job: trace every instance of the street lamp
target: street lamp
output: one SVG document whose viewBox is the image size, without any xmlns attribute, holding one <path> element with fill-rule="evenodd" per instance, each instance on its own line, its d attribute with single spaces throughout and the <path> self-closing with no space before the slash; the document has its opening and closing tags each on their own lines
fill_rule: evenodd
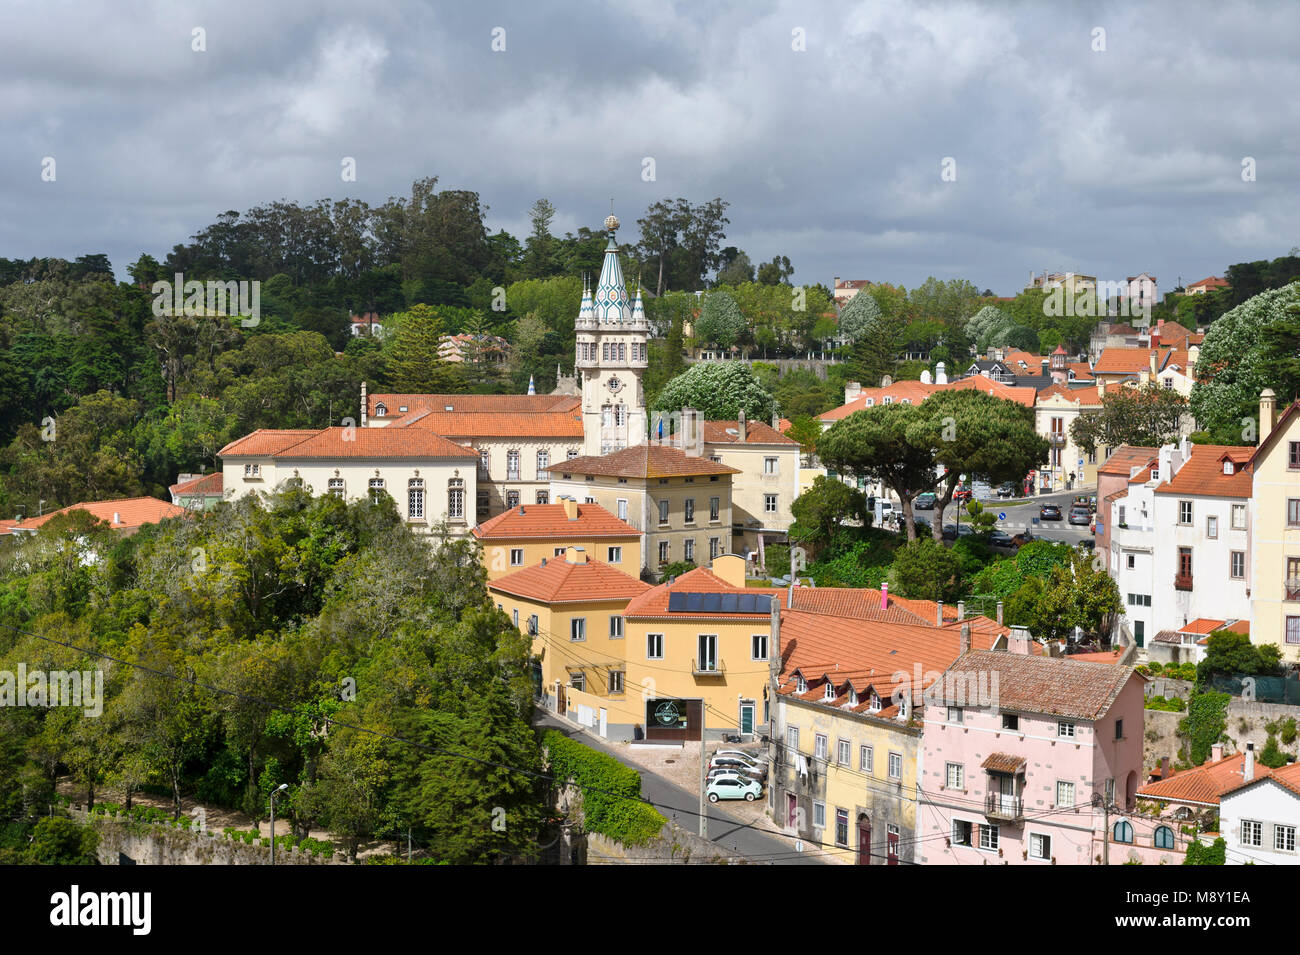
<svg viewBox="0 0 1300 955">
<path fill-rule="evenodd" d="M 270 825 L 271 847 L 271 865 L 275 865 L 275 848 L 276 844 L 275 823 L 275 800 L 278 795 L 288 789 L 288 783 L 283 783 L 270 795 Z"/>
</svg>

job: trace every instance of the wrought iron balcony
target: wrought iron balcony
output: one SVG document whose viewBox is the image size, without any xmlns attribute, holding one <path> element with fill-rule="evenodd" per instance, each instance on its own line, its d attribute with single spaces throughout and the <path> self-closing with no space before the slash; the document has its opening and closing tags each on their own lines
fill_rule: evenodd
<svg viewBox="0 0 1300 955">
<path fill-rule="evenodd" d="M 1065 446 L 1067 442 L 1067 435 L 1063 432 L 1050 432 L 1048 441 L 1051 447 L 1059 448 Z"/>
<path fill-rule="evenodd" d="M 1023 816 L 1023 800 L 1017 796 L 1004 795 L 999 793 L 992 793 L 987 795 L 985 803 L 985 814 L 988 818 L 1012 822 L 1021 820 Z"/>
<path fill-rule="evenodd" d="M 1174 580 L 1174 589 L 1181 591 L 1189 591 L 1193 590 L 1193 576 L 1190 574 L 1176 574 Z"/>
<path fill-rule="evenodd" d="M 722 676 L 725 672 L 725 666 L 723 661 L 719 660 L 704 660 L 694 659 L 692 663 L 692 673 L 696 676 Z"/>
</svg>

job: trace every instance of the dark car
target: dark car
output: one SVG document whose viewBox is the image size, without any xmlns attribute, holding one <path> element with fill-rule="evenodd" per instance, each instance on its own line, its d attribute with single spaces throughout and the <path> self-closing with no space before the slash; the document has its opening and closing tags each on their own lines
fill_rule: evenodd
<svg viewBox="0 0 1300 955">
<path fill-rule="evenodd" d="M 1013 482 L 1004 482 L 997 490 L 997 498 L 1004 499 L 1015 497 L 1017 493 L 1017 485 Z"/>
<path fill-rule="evenodd" d="M 917 496 L 913 505 L 914 510 L 934 510 L 936 503 L 936 495 L 930 492 L 926 492 Z"/>
<path fill-rule="evenodd" d="M 988 541 L 991 546 L 1009 548 L 1013 548 L 1017 546 L 1015 538 L 1008 534 L 1003 530 L 994 528 L 989 534 Z"/>
<path fill-rule="evenodd" d="M 1012 540 L 1016 547 L 1020 547 L 1033 541 L 1039 539 L 1033 535 L 1028 530 L 1024 530 L 1013 536 Z"/>
<path fill-rule="evenodd" d="M 1039 517 L 1043 520 L 1056 520 L 1058 521 L 1062 519 L 1062 513 L 1059 506 L 1051 504 L 1044 504 L 1040 506 L 1040 512 Z"/>
<path fill-rule="evenodd" d="M 1072 525 L 1090 525 L 1092 521 L 1091 513 L 1086 505 L 1076 505 L 1071 507 L 1068 518 L 1068 523 Z"/>
</svg>

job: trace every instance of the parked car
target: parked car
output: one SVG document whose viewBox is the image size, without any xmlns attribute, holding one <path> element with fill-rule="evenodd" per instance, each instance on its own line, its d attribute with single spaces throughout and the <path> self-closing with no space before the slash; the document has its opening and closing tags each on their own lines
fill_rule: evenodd
<svg viewBox="0 0 1300 955">
<path fill-rule="evenodd" d="M 1058 521 L 1062 519 L 1062 513 L 1059 506 L 1051 504 L 1044 504 L 1040 506 L 1040 512 L 1039 517 L 1043 520 L 1056 520 Z"/>
<path fill-rule="evenodd" d="M 935 494 L 931 492 L 926 492 L 919 495 L 915 498 L 913 506 L 914 510 L 934 510 L 937 498 Z"/>
<path fill-rule="evenodd" d="M 989 534 L 988 542 L 991 546 L 1011 548 L 1017 546 L 1014 538 L 1003 530 L 995 528 Z"/>
<path fill-rule="evenodd" d="M 1076 546 L 1083 550 L 1091 551 L 1095 549 L 1096 543 L 1094 539 L 1086 538 L 1077 542 Z"/>
<path fill-rule="evenodd" d="M 955 541 L 958 537 L 956 524 L 944 524 L 942 530 L 942 538 L 945 540 Z"/>
<path fill-rule="evenodd" d="M 715 803 L 721 800 L 730 800 L 743 799 L 751 802 L 761 796 L 763 791 L 762 784 L 756 780 L 748 779 L 738 776 L 720 776 L 709 780 L 706 789 L 706 794 L 709 801 Z"/>
<path fill-rule="evenodd" d="M 1035 540 L 1039 539 L 1028 530 L 1024 530 L 1013 536 L 1012 540 L 1016 547 L 1021 547 Z"/>
<path fill-rule="evenodd" d="M 1071 507 L 1068 518 L 1069 525 L 1090 525 L 1092 521 L 1091 513 L 1086 505 L 1079 505 L 1077 504 Z"/>
<path fill-rule="evenodd" d="M 1096 509 L 1096 498 L 1094 494 L 1093 496 L 1079 496 L 1074 498 L 1072 504 L 1072 508 L 1081 506 L 1088 508 L 1090 513 L 1095 513 Z"/>
<path fill-rule="evenodd" d="M 745 780 L 755 780 L 757 777 L 739 772 L 733 768 L 718 767 L 707 770 L 707 780 L 724 777 L 733 777 Z"/>
<path fill-rule="evenodd" d="M 767 766 L 767 761 L 765 755 L 761 755 L 748 751 L 736 749 L 719 749 L 710 755 L 714 757 L 724 756 L 735 757 L 748 761 L 756 765 L 760 765 Z"/>
<path fill-rule="evenodd" d="M 768 768 L 766 764 L 757 764 L 743 758 L 724 756 L 715 756 L 709 763 L 710 770 L 720 768 L 733 770 L 744 775 L 761 779 L 766 778 Z"/>
<path fill-rule="evenodd" d="M 996 493 L 998 498 L 1003 499 L 1011 498 L 1017 496 L 1017 485 L 1013 482 L 1006 482 L 999 486 Z"/>
</svg>

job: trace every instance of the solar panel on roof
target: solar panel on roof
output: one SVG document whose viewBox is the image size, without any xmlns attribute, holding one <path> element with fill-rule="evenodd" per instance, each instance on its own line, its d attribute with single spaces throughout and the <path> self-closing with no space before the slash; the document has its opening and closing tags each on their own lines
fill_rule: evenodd
<svg viewBox="0 0 1300 955">
<path fill-rule="evenodd" d="M 699 595 L 702 599 L 700 608 L 703 612 L 710 613 L 714 613 L 721 612 L 722 600 L 723 595 L 712 593 Z"/>
</svg>

